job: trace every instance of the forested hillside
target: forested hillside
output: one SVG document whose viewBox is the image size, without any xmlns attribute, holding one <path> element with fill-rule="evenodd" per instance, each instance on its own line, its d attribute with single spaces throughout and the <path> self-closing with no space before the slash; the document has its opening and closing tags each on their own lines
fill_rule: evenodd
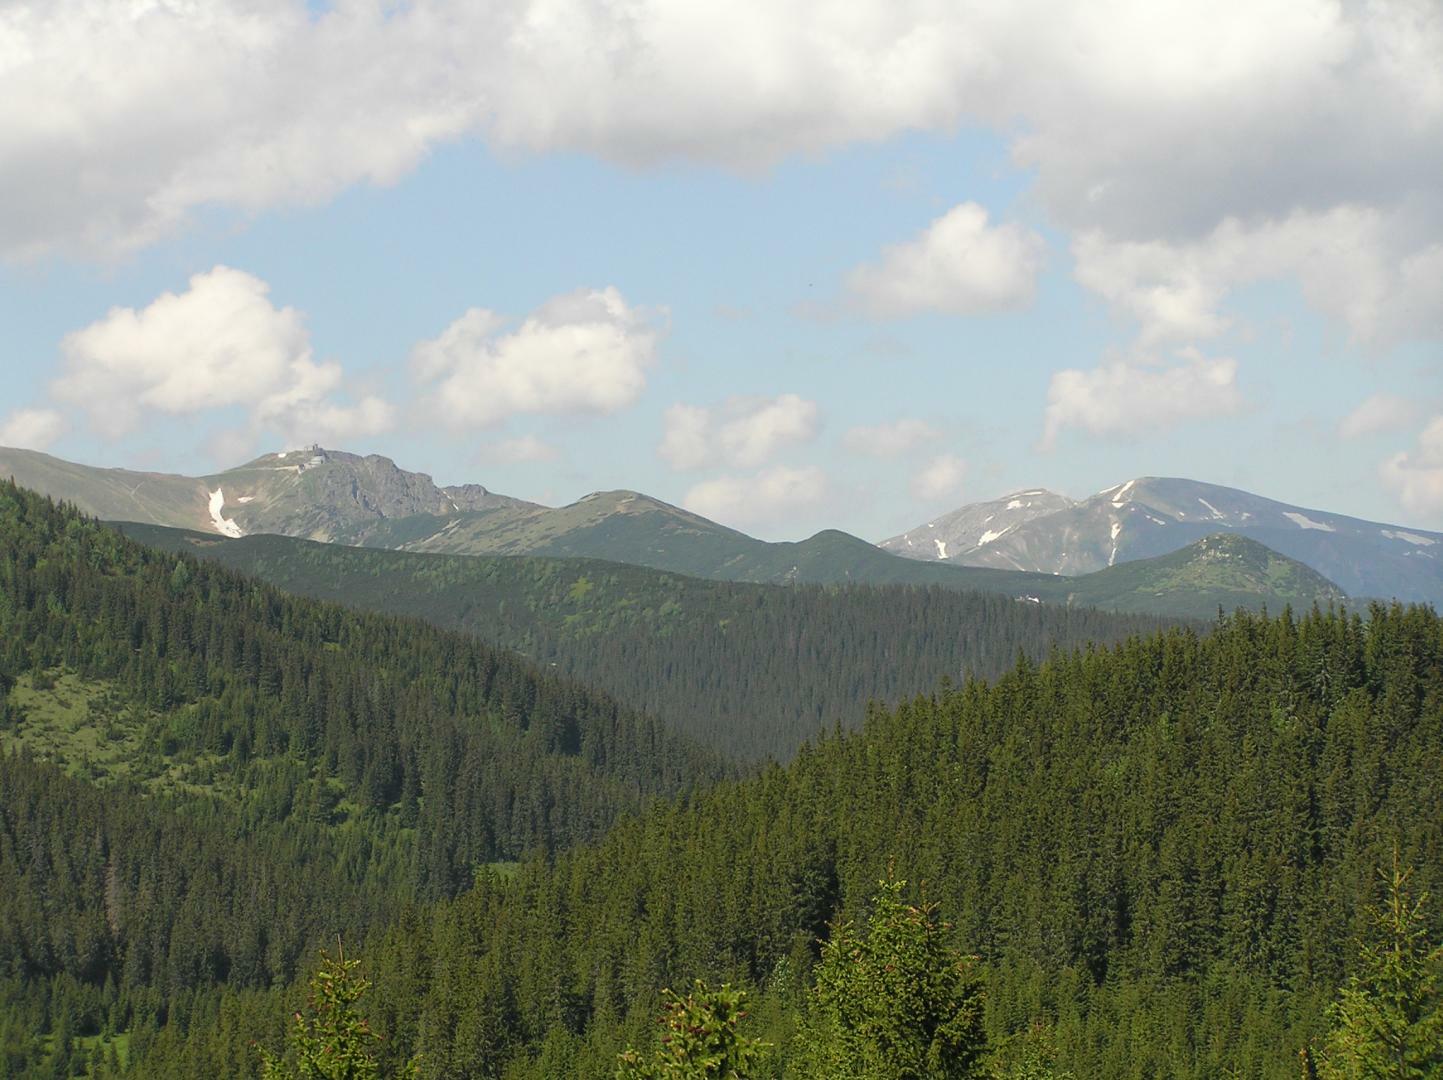
<svg viewBox="0 0 1443 1080">
<path fill-rule="evenodd" d="M 1004 595 L 915 586 L 774 586 L 702 580 L 642 567 L 584 559 L 431 555 L 345 547 L 270 535 L 231 540 L 151 526 L 124 525 L 124 531 L 142 542 L 215 560 L 293 592 L 372 610 L 418 616 L 443 627 L 462 629 L 614 695 L 710 745 L 741 758 L 788 757 L 817 732 L 858 726 L 868 703 L 898 701 L 934 689 L 943 678 L 996 677 L 1016 663 L 1019 652 L 1039 661 L 1053 649 L 1070 651 L 1089 642 L 1110 643 L 1168 625 L 1161 617 L 1109 615 L 1098 610 L 1021 602 Z"/>
<path fill-rule="evenodd" d="M 165 1018 L 211 983 L 259 987 L 289 978 L 303 949 L 417 898 L 443 898 L 470 884 L 477 868 L 599 837 L 617 818 L 727 773 L 720 759 L 615 702 L 462 635 L 410 620 L 364 614 L 286 595 L 221 567 L 142 548 L 113 531 L 7 484 L 0 486 L 0 974 L 4 998 L 22 1002 L 0 1030 L 15 1055 L 17 1032 L 48 1032 L 53 1018 L 78 1015 L 56 995 L 120 1030 Z"/>
<path fill-rule="evenodd" d="M 978 681 L 871 716 L 862 732 L 826 740 L 791 764 L 654 810 L 617 826 L 603 841 L 525 864 L 514 876 L 482 875 L 470 892 L 370 935 L 362 956 L 376 985 L 370 1011 L 393 1062 L 419 1050 L 423 1077 L 609 1077 L 622 1047 L 651 1041 L 662 987 L 725 979 L 752 990 L 751 1032 L 771 1044 L 765 1075 L 802 1075 L 791 1050 L 818 944 L 834 917 L 859 915 L 889 866 L 940 905 L 953 944 L 978 958 L 990 1044 L 1043 1047 L 1057 1077 L 1297 1077 L 1300 1050 L 1323 1036 L 1327 1006 L 1351 970 L 1381 867 L 1395 856 L 1415 868 L 1418 891 L 1443 886 L 1443 625 L 1429 609 L 1378 609 L 1367 620 L 1337 615 L 1230 618 L 1205 639 L 1183 630 L 1019 667 L 990 686 Z M 221 997 L 217 1022 L 167 1027 L 133 1063 L 136 1073 L 157 1078 L 231 1074 L 253 1037 L 276 1047 L 295 992 Z M 1426 910 L 1434 941 L 1442 926 L 1437 905 Z"/>
</svg>

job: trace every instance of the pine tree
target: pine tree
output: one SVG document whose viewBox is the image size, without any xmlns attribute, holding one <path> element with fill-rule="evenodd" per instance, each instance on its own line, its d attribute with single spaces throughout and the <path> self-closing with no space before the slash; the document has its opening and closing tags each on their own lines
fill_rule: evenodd
<svg viewBox="0 0 1443 1080">
<path fill-rule="evenodd" d="M 835 1080 L 956 1080 L 983 1075 L 981 1064 L 986 1041 L 982 1025 L 982 988 L 969 960 L 945 942 L 946 928 L 934 903 L 909 904 L 902 899 L 906 881 L 880 881 L 865 937 L 848 922 L 837 923 L 823 948 L 810 1003 L 797 1041 L 805 1076 Z"/>
<path fill-rule="evenodd" d="M 765 1050 L 765 1043 L 740 1035 L 740 1022 L 745 1016 L 745 993 L 726 985 L 711 991 L 702 980 L 696 980 L 692 991 L 683 997 L 668 989 L 663 991 L 666 1002 L 662 1019 L 666 1029 L 659 1047 L 649 1059 L 632 1048 L 620 1055 L 616 1077 L 621 1080 L 743 1080 L 758 1075 L 756 1070 Z"/>
<path fill-rule="evenodd" d="M 346 959 L 339 947 L 335 959 L 322 950 L 321 965 L 309 983 L 308 1015 L 296 1012 L 286 1057 L 277 1058 L 262 1050 L 264 1080 L 384 1080 L 377 1054 L 382 1039 L 359 1012 L 357 1005 L 372 985 L 359 973 L 360 961 Z M 399 1080 L 416 1076 L 416 1063 L 413 1058 L 396 1074 Z"/>
<path fill-rule="evenodd" d="M 1423 914 L 1428 895 L 1412 899 L 1407 886 L 1412 871 L 1400 869 L 1395 853 L 1393 870 L 1381 874 L 1386 884 L 1386 899 L 1370 911 L 1375 934 L 1360 947 L 1359 970 L 1349 981 L 1332 1010 L 1334 1025 L 1329 1035 L 1320 1075 L 1326 1080 L 1419 1080 L 1443 1075 L 1443 945 L 1430 946 Z"/>
</svg>

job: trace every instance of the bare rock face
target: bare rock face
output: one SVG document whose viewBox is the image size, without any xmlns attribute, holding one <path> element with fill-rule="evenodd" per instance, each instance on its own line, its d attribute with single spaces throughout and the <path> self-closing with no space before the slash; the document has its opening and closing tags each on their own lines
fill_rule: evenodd
<svg viewBox="0 0 1443 1080">
<path fill-rule="evenodd" d="M 370 527 L 380 522 L 419 517 L 444 518 L 459 513 L 521 503 L 474 484 L 441 490 L 427 474 L 400 469 L 390 458 L 379 455 L 362 455 L 314 447 L 265 455 L 247 464 L 206 479 L 224 490 L 227 514 L 245 533 L 269 532 L 327 541 L 364 542 Z"/>
</svg>

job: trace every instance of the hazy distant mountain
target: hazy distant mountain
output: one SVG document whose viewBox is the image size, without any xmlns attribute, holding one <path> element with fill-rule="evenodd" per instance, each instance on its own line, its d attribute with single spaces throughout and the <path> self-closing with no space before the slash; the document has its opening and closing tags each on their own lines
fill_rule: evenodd
<svg viewBox="0 0 1443 1080">
<path fill-rule="evenodd" d="M 986 523 L 986 514 L 1018 500 L 1019 496 L 960 509 L 932 524 L 955 519 L 971 531 L 935 537 L 946 542 L 946 562 L 1075 575 L 1178 550 L 1212 533 L 1237 532 L 1312 568 L 1353 596 L 1390 598 L 1443 604 L 1443 534 L 1366 521 L 1319 510 L 1301 508 L 1230 488 L 1183 479 L 1143 478 L 1123 483 L 1077 503 L 1051 495 L 1064 504 L 1048 513 L 1030 516 L 1030 507 L 1016 508 L 1013 519 Z M 938 550 L 918 543 L 930 526 L 923 526 L 882 543 L 882 547 L 897 554 L 938 561 Z"/>
<path fill-rule="evenodd" d="M 828 532 L 798 544 L 763 544 L 733 567 L 749 576 L 720 579 L 748 582 L 919 584 L 910 574 L 932 572 L 931 584 L 1004 594 L 1021 603 L 1045 603 L 1135 614 L 1212 619 L 1219 610 L 1325 606 L 1345 600 L 1343 591 L 1314 571 L 1247 538 L 1229 534 L 1212 536 L 1162 557 L 1136 561 L 1076 577 L 919 563 L 894 558 L 842 532 Z M 583 577 L 630 584 L 610 601 L 620 609 L 656 607 L 659 593 L 675 603 L 683 595 L 716 597 L 700 583 L 636 563 L 619 579 L 615 563 L 575 557 L 565 558 L 566 572 L 554 558 L 472 556 L 457 560 L 424 553 L 394 551 L 386 554 L 339 545 L 319 545 L 295 538 L 256 535 L 234 540 L 190 531 L 126 524 L 123 531 L 149 545 L 219 560 L 292 591 L 447 622 L 458 611 L 466 611 L 484 637 L 494 613 L 486 614 L 498 588 L 511 591 L 529 582 L 512 600 L 537 619 L 571 619 L 567 604 L 557 605 L 554 592 Z M 717 625 L 726 626 L 738 616 L 712 610 Z M 545 594 L 524 595 L 533 585 Z"/>
<path fill-rule="evenodd" d="M 1076 505 L 1075 501 L 1044 489 L 1033 489 L 1013 493 L 992 501 L 969 504 L 898 536 L 882 542 L 879 546 L 894 553 L 920 559 L 947 561 L 970 565 L 972 554 L 1003 537 L 1027 522 Z M 988 561 L 977 565 L 994 565 Z"/>
<path fill-rule="evenodd" d="M 76 465 L 35 451 L 0 448 L 0 476 L 13 478 L 23 486 L 72 503 L 85 512 L 105 520 L 139 521 L 213 532 L 233 537 L 254 533 L 277 533 L 326 541 L 361 537 L 384 521 L 422 514 L 450 514 L 502 507 L 535 508 L 533 504 L 494 494 L 478 485 L 439 489 L 427 474 L 407 472 L 380 455 L 359 455 L 315 448 L 268 454 L 244 465 L 211 476 L 193 477 Z"/>
<path fill-rule="evenodd" d="M 1295 509 L 1228 489 L 1176 480 L 1138 480 L 1079 503 L 1037 488 L 953 512 L 880 547 L 831 529 L 799 542 L 765 542 L 644 494 L 628 491 L 596 492 L 564 507 L 551 508 L 493 493 L 478 484 L 439 488 L 427 474 L 405 471 L 388 458 L 315 448 L 269 454 L 222 473 L 193 478 L 77 465 L 31 451 L 0 450 L 0 473 L 103 519 L 146 522 L 232 537 L 274 534 L 374 548 L 472 555 L 538 555 L 605 559 L 711 579 L 767 583 L 938 585 L 1143 612 L 1198 611 L 1278 600 L 1262 583 L 1235 590 L 1206 583 L 1164 605 L 1146 583 L 1089 590 L 1058 573 L 1074 575 L 1177 550 L 1211 533 L 1232 528 L 1306 564 L 1353 594 L 1434 599 L 1434 593 L 1391 587 L 1403 575 L 1389 563 L 1367 564 L 1379 542 L 1422 554 L 1395 556 L 1404 570 L 1431 571 L 1435 593 L 1443 593 L 1432 548 L 1442 537 Z"/>
<path fill-rule="evenodd" d="M 631 491 L 598 492 L 556 509 L 496 494 L 474 484 L 440 489 L 428 475 L 402 470 L 389 458 L 314 448 L 264 455 L 242 466 L 203 478 L 139 473 L 77 465 L 32 451 L 0 450 L 0 477 L 13 476 L 21 485 L 73 504 L 99 518 L 179 527 L 234 538 L 255 534 L 274 534 L 367 547 L 459 554 L 520 554 L 600 558 L 715 579 L 758 582 L 913 584 L 1006 591 L 1045 575 L 1018 576 L 989 569 L 925 564 L 895 557 L 858 538 L 831 529 L 799 542 L 770 544 L 651 497 Z"/>
</svg>

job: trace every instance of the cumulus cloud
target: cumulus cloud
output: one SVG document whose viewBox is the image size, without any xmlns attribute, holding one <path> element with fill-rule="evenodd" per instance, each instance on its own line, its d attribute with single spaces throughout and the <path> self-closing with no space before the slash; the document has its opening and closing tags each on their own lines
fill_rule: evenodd
<svg viewBox="0 0 1443 1080">
<path fill-rule="evenodd" d="M 1231 290 L 1265 280 L 1297 279 L 1306 298 L 1345 329 L 1356 343 L 1386 345 L 1405 339 L 1443 335 L 1443 242 L 1414 247 L 1418 224 L 1407 211 L 1387 212 L 1358 205 L 1344 205 L 1321 213 L 1296 211 L 1280 220 L 1246 224 L 1230 217 L 1201 237 L 1182 240 L 1120 240 L 1096 230 L 1078 235 L 1073 244 L 1077 280 L 1138 322 L 1142 347 L 1214 337 L 1231 324 L 1222 307 Z"/>
<path fill-rule="evenodd" d="M 1443 415 L 1433 417 L 1418 438 L 1415 450 L 1400 453 L 1384 461 L 1380 467 L 1379 474 L 1384 486 L 1391 491 L 1408 512 L 1435 519 L 1443 514 Z"/>
<path fill-rule="evenodd" d="M 302 315 L 293 308 L 273 306 L 266 282 L 240 270 L 219 266 L 191 278 L 184 293 L 164 293 L 143 309 L 116 307 L 95 323 L 66 335 L 61 342 L 62 371 L 51 387 L 54 397 L 88 411 L 94 429 L 106 437 L 119 437 L 134 429 L 149 411 L 178 416 L 231 406 L 247 409 L 254 429 L 276 431 L 291 439 L 341 439 L 385 430 L 394 420 L 391 405 L 373 396 L 347 406 L 330 397 L 343 386 L 344 374 L 339 363 L 315 361 Z"/>
<path fill-rule="evenodd" d="M 679 470 L 697 469 L 713 463 L 713 424 L 711 410 L 705 407 L 678 403 L 668 408 L 664 416 L 664 431 L 662 440 L 657 449 L 658 455 Z"/>
<path fill-rule="evenodd" d="M 434 339 L 418 344 L 412 352 L 411 365 L 418 378 L 431 385 L 429 401 L 440 421 L 452 427 L 489 426 L 517 414 L 609 414 L 633 403 L 644 388 L 660 333 L 652 313 L 629 307 L 618 290 L 610 288 L 583 289 L 553 298 L 509 332 L 501 315 L 472 307 Z"/>
<path fill-rule="evenodd" d="M 20 408 L 10 412 L 0 424 L 0 446 L 37 450 L 44 450 L 63 434 L 67 427 L 64 417 L 57 411 L 45 408 Z"/>
<path fill-rule="evenodd" d="M 1125 435 L 1171 427 L 1181 422 L 1238 413 L 1245 405 L 1237 384 L 1237 362 L 1231 358 L 1208 358 L 1187 349 L 1178 363 L 1147 365 L 1118 361 L 1108 362 L 1090 370 L 1069 369 L 1054 373 L 1050 381 L 1041 448 L 1051 450 L 1061 432 L 1072 427 L 1097 435 Z"/>
<path fill-rule="evenodd" d="M 941 455 L 934 458 L 918 471 L 911 481 L 911 493 L 920 500 L 932 502 L 960 495 L 967 468 L 965 460 L 953 455 Z"/>
<path fill-rule="evenodd" d="M 1443 165 L 1443 12 L 1427 0 L 1342 5 L 1329 0 L 1278 3 L 1117 0 L 1102 4 L 1025 0 L 1006 5 L 941 5 L 925 0 L 737 2 L 722 7 L 649 0 L 622 5 L 584 0 L 414 1 L 403 5 L 337 4 L 314 14 L 304 1 L 20 0 L 0 9 L 6 63 L 0 76 L 0 154 L 4 160 L 4 247 L 47 246 L 66 239 L 143 242 L 196 207 L 219 203 L 249 208 L 321 200 L 351 182 L 391 183 L 442 141 L 474 134 L 501 148 L 590 153 L 632 165 L 686 159 L 750 169 L 795 154 L 920 129 L 946 131 L 974 122 L 1002 129 L 1058 222 L 1130 237 L 1205 233 L 1225 217 L 1270 218 L 1352 202 L 1363 190 L 1391 203 L 1428 190 Z"/>
<path fill-rule="evenodd" d="M 847 278 L 847 290 L 867 312 L 884 317 L 900 317 L 930 311 L 964 315 L 1002 311 L 1025 306 L 1033 297 L 1036 278 L 1043 264 L 1045 244 L 1039 235 L 1017 224 L 989 225 L 987 209 L 970 201 L 956 207 L 931 223 L 918 238 L 886 248 L 879 263 L 856 267 Z"/>
<path fill-rule="evenodd" d="M 734 397 L 715 409 L 679 403 L 666 410 L 663 438 L 657 449 L 658 455 L 680 471 L 720 464 L 753 469 L 769 460 L 783 447 L 809 442 L 815 438 L 820 426 L 820 411 L 816 403 L 794 394 L 784 394 L 774 397 Z"/>
<path fill-rule="evenodd" d="M 903 418 L 892 422 L 869 426 L 863 425 L 855 426 L 847 430 L 843 437 L 844 444 L 854 452 L 876 457 L 899 457 L 937 440 L 942 435 L 936 428 L 922 420 L 913 418 Z"/>
<path fill-rule="evenodd" d="M 776 466 L 748 476 L 729 475 L 707 480 L 693 486 L 684 496 L 683 505 L 691 511 L 721 523 L 743 528 L 775 524 L 823 503 L 828 496 L 828 480 L 823 471 L 815 467 L 795 468 Z"/>
<path fill-rule="evenodd" d="M 577 0 L 416 0 L 403 4 L 336 3 L 316 12 L 303 0 L 15 0 L 0 10 L 0 252 L 13 257 L 59 252 L 113 254 L 155 241 L 204 207 L 230 207 L 246 214 L 325 200 L 354 183 L 393 184 L 445 141 L 475 137 L 502 151 L 586 153 L 634 166 L 685 160 L 751 171 L 792 155 L 914 131 L 982 125 L 1003 133 L 1050 221 L 1074 238 L 1080 280 L 1140 323 L 1146 342 L 1198 341 L 1228 325 L 1227 297 L 1260 277 L 1300 279 L 1308 302 L 1339 321 L 1356 340 L 1381 343 L 1440 334 L 1443 241 L 1443 8 L 1430 0 L 1293 0 L 1260 4 L 1252 0 L 1109 0 L 1105 3 L 936 4 L 934 0 L 740 1 L 725 5 Z M 990 281 L 943 239 L 950 229 L 996 241 L 1005 265 L 1028 267 L 1029 240 L 958 209 L 856 279 L 881 311 L 988 309 L 1023 294 L 1024 271 Z"/>
<path fill-rule="evenodd" d="M 1362 402 L 1343 419 L 1339 426 L 1339 433 L 1343 438 L 1352 439 L 1380 433 L 1391 433 L 1410 425 L 1418 419 L 1419 409 L 1413 402 L 1395 395 L 1380 393 L 1371 396 Z"/>
<path fill-rule="evenodd" d="M 485 459 L 507 463 L 532 463 L 554 461 L 561 456 L 558 448 L 533 435 L 525 435 L 520 437 L 505 439 L 483 447 L 480 456 Z"/>
</svg>

